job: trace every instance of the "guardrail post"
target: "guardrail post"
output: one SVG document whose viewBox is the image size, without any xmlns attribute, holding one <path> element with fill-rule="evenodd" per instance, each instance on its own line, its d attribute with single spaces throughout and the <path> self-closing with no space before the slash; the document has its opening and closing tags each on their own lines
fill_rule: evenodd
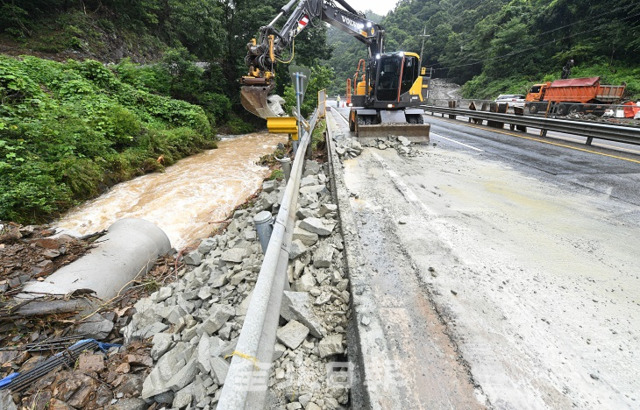
<svg viewBox="0 0 640 410">
<path fill-rule="evenodd" d="M 285 178 L 285 182 L 288 182 L 290 177 L 291 171 L 291 159 L 286 157 L 281 159 L 279 158 L 275 158 L 280 162 Z"/>
<path fill-rule="evenodd" d="M 271 213 L 265 210 L 261 212 L 254 216 L 254 223 L 257 233 L 258 238 L 260 242 L 263 253 L 266 253 L 267 247 L 273 231 L 272 221 L 273 223 L 273 217 Z"/>
<path fill-rule="evenodd" d="M 453 109 L 456 108 L 456 102 L 455 100 L 451 100 L 449 101 L 448 102 L 448 107 Z M 454 120 L 458 117 L 455 115 L 449 114 L 449 118 Z"/>
</svg>

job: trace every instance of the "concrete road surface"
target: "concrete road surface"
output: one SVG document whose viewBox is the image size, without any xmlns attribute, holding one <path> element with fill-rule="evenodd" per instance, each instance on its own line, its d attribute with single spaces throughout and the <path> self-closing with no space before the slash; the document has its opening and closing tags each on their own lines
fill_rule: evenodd
<svg viewBox="0 0 640 410">
<path fill-rule="evenodd" d="M 380 338 L 395 361 L 400 361 L 398 377 L 404 381 L 414 408 L 466 408 L 485 404 L 498 409 L 611 409 L 640 408 L 640 232 L 640 162 L 637 157 L 623 158 L 506 136 L 425 117 L 432 125 L 432 144 L 417 158 L 400 157 L 394 150 L 367 148 L 359 158 L 344 161 L 344 175 L 371 283 L 378 299 L 378 316 L 386 321 Z M 438 379 L 450 379 L 453 373 L 462 382 L 452 389 Z M 430 404 L 423 404 L 421 394 L 439 398 Z M 458 368 L 439 370 L 440 365 L 456 361 Z M 335 122 L 347 132 L 346 123 L 338 118 Z"/>
</svg>

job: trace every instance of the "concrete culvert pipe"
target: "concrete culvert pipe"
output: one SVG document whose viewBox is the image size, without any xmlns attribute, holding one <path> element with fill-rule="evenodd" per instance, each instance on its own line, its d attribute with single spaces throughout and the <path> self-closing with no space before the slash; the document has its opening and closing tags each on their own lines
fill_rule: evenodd
<svg viewBox="0 0 640 410">
<path fill-rule="evenodd" d="M 41 282 L 28 282 L 18 298 L 31 298 L 47 294 L 65 295 L 78 289 L 90 289 L 96 292 L 97 296 L 102 299 L 110 299 L 117 295 L 119 291 L 135 278 L 147 273 L 158 257 L 168 253 L 171 248 L 170 242 L 167 236 L 161 229 L 151 222 L 141 219 L 128 218 L 117 221 L 109 227 L 107 233 L 97 241 L 97 246 L 89 251 L 86 255 L 68 265 L 61 268 Z"/>
</svg>

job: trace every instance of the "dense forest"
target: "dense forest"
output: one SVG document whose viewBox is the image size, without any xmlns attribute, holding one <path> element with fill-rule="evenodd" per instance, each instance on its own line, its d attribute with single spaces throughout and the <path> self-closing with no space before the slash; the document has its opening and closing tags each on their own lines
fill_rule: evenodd
<svg viewBox="0 0 640 410">
<path fill-rule="evenodd" d="M 93 197 L 114 184 L 144 173 L 156 171 L 184 156 L 215 146 L 216 132 L 245 133 L 263 125 L 240 107 L 238 78 L 247 72 L 243 60 L 247 43 L 265 21 L 272 19 L 283 1 L 153 0 L 0 0 L 0 198 L 0 219 L 30 223 L 47 221 L 80 201 Z M 317 25 L 300 34 L 296 62 L 313 68 L 314 78 L 309 86 L 310 93 L 326 86 L 334 73 L 320 65 L 320 58 L 329 58 L 324 25 Z M 279 81 L 279 92 L 292 100 L 286 67 L 278 67 L 287 81 Z"/>
<path fill-rule="evenodd" d="M 420 53 L 424 39 L 423 65 L 432 68 L 434 77 L 446 78 L 463 85 L 466 97 L 493 98 L 501 92 L 524 92 L 532 83 L 547 79 L 559 79 L 563 67 L 570 59 L 574 60 L 573 77 L 600 75 L 606 82 L 619 84 L 626 81 L 630 98 L 640 98 L 640 3 L 632 1 L 556 0 L 400 0 L 395 9 L 380 21 L 386 32 L 386 51 L 404 50 Z M 337 78 L 331 91 L 344 90 L 344 80 L 353 73 L 357 60 L 366 54 L 363 46 L 345 38 L 334 43 L 340 54 L 334 53 L 331 62 L 336 69 Z M 349 61 L 352 67 L 343 71 L 343 60 Z"/>
<path fill-rule="evenodd" d="M 272 20 L 286 0 L 0 0 L 0 218 L 31 222 L 48 220 L 79 201 L 94 196 L 113 184 L 142 173 L 155 171 L 183 156 L 215 145 L 216 132 L 248 132 L 265 124 L 245 112 L 239 104 L 239 79 L 246 71 L 244 60 L 247 42 L 256 35 L 259 27 Z M 460 83 L 467 97 L 492 98 L 503 92 L 524 92 L 531 83 L 558 78 L 565 63 L 573 59 L 572 77 L 598 75 L 611 84 L 627 83 L 628 98 L 640 98 L 640 3 L 632 1 L 560 0 L 401 0 L 387 16 L 367 15 L 386 29 L 386 51 L 423 51 L 423 64 L 436 76 Z M 328 86 L 331 94 L 344 94 L 346 78 L 352 75 L 359 59 L 367 56 L 364 45 L 320 21 L 313 21 L 297 38 L 293 63 L 310 67 L 313 75 L 306 95 L 314 96 L 317 90 Z M 278 92 L 291 104 L 293 93 L 285 64 L 277 66 Z M 303 113 L 309 114 L 315 101 L 308 97 Z"/>
</svg>

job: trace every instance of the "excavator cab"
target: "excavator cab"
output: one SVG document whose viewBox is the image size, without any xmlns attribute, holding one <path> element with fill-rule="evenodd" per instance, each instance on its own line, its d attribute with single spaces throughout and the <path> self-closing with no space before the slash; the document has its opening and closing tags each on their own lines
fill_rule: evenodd
<svg viewBox="0 0 640 410">
<path fill-rule="evenodd" d="M 416 96 L 420 95 L 417 99 L 422 100 L 421 92 L 413 93 L 417 81 L 420 81 L 419 88 L 421 89 L 420 63 L 418 56 L 412 53 L 397 52 L 399 53 L 386 54 L 375 60 L 374 69 L 377 79 L 377 86 L 372 87 L 375 91 L 375 98 L 378 102 L 385 103 L 406 103 L 416 100 Z"/>
</svg>

